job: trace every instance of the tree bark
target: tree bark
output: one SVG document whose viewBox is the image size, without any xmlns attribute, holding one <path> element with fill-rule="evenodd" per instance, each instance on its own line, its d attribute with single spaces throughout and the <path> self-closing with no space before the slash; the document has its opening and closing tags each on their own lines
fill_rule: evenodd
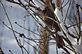
<svg viewBox="0 0 82 54">
<path fill-rule="evenodd" d="M 48 54 L 48 37 L 49 39 L 48 35 L 48 31 L 46 30 L 46 26 L 45 28 L 41 28 L 41 34 L 40 47 L 40 54 Z"/>
</svg>

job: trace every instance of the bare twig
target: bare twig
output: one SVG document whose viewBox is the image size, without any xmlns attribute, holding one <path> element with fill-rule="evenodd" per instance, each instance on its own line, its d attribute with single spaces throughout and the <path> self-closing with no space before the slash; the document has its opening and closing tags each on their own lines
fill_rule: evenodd
<svg viewBox="0 0 82 54">
<path fill-rule="evenodd" d="M 39 36 L 40 36 L 40 35 L 26 28 L 25 28 L 17 23 L 16 21 L 15 24 L 16 24 L 22 28 L 35 34 Z"/>
</svg>

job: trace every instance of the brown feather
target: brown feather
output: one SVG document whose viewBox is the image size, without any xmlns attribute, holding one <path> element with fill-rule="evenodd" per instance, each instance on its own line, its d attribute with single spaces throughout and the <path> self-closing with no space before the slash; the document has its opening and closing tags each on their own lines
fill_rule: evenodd
<svg viewBox="0 0 82 54">
<path fill-rule="evenodd" d="M 57 23 L 54 21 L 48 18 L 49 17 L 55 20 L 56 20 L 54 15 L 51 10 L 47 7 L 43 10 L 43 15 L 45 16 L 44 19 L 45 24 L 46 23 L 48 27 L 52 29 L 55 28 L 56 31 L 60 31 L 60 29 Z"/>
<path fill-rule="evenodd" d="M 56 0 L 56 3 L 57 7 L 61 7 L 61 0 Z"/>
<path fill-rule="evenodd" d="M 64 48 L 62 47 L 66 45 L 65 44 L 61 35 L 60 37 L 57 33 L 56 36 L 56 40 L 58 48 Z"/>
</svg>

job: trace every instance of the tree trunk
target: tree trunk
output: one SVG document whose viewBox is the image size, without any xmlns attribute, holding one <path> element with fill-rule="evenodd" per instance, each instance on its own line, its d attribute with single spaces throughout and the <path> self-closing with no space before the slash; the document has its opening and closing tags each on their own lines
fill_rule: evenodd
<svg viewBox="0 0 82 54">
<path fill-rule="evenodd" d="M 41 34 L 40 47 L 40 54 L 48 54 L 48 37 L 49 39 L 48 34 L 48 30 L 47 32 L 46 28 L 41 28 Z"/>
</svg>

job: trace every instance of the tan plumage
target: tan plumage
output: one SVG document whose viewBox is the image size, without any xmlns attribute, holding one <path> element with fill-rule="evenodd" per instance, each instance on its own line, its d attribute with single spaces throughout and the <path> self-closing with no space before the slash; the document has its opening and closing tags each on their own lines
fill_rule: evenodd
<svg viewBox="0 0 82 54">
<path fill-rule="evenodd" d="M 61 7 L 61 0 L 56 0 L 56 5 L 57 7 Z"/>
<path fill-rule="evenodd" d="M 55 21 L 52 21 L 55 20 L 56 20 L 54 15 L 52 11 L 47 7 L 45 7 L 44 11 L 43 9 L 43 14 L 45 17 L 44 16 L 44 21 L 47 25 L 48 27 L 52 29 L 55 28 L 56 31 L 60 31 L 60 29 L 58 25 Z M 53 18 L 52 19 L 54 20 L 52 20 L 47 17 Z"/>
</svg>

